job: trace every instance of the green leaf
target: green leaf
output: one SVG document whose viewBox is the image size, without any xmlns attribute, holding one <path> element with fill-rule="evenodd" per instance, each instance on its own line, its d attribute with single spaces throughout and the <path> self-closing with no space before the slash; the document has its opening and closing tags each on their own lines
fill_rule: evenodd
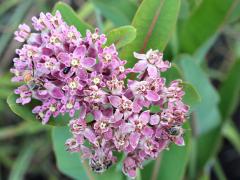
<svg viewBox="0 0 240 180">
<path fill-rule="evenodd" d="M 217 92 L 211 84 L 206 74 L 196 63 L 190 56 L 181 56 L 179 60 L 180 60 L 180 64 L 182 69 L 183 69 L 184 75 L 186 81 L 191 83 L 196 89 L 198 93 L 199 93 L 202 100 L 200 103 L 195 106 L 196 131 L 196 134 L 201 134 L 206 133 L 212 129 L 213 129 L 219 125 L 221 121 L 220 114 L 218 108 L 219 97 Z"/>
<path fill-rule="evenodd" d="M 185 94 L 183 98 L 184 103 L 185 103 L 190 106 L 191 109 L 194 105 L 195 105 L 201 102 L 201 98 L 199 94 L 196 89 L 197 88 L 195 88 L 190 84 L 186 82 L 184 82 L 182 83 L 183 87 L 183 88 L 185 92 Z"/>
<path fill-rule="evenodd" d="M 118 49 L 132 42 L 136 37 L 136 29 L 132 26 L 124 26 L 117 28 L 110 31 L 107 35 L 108 40 L 107 41 L 106 45 L 108 46 L 112 44 L 116 44 L 115 45 Z"/>
<path fill-rule="evenodd" d="M 209 132 L 205 134 L 198 137 L 198 151 L 199 151 L 197 160 L 198 164 L 198 168 L 201 169 L 206 164 L 209 159 L 216 155 L 217 152 L 220 147 L 221 137 L 221 129 L 223 129 L 225 123 L 228 123 L 229 116 L 233 113 L 238 101 L 239 101 L 240 84 L 239 80 L 240 74 L 239 68 L 240 70 L 240 60 L 236 61 L 226 78 L 222 84 L 220 88 L 220 92 L 221 100 L 219 106 L 223 118 L 221 124 L 220 124 Z M 211 102 L 210 100 L 209 103 Z"/>
<path fill-rule="evenodd" d="M 68 5 L 62 2 L 57 2 L 54 7 L 53 12 L 54 13 L 58 10 L 59 10 L 65 22 L 69 25 L 74 25 L 77 29 L 83 35 L 85 35 L 87 29 L 92 30 L 92 27 L 88 24 L 83 21 L 84 20 L 79 19 L 79 18 L 72 8 Z"/>
<path fill-rule="evenodd" d="M 128 0 L 121 0 L 116 2 L 116 0 L 92 0 L 92 1 L 96 8 L 100 10 L 101 14 L 107 19 L 111 20 L 115 25 L 116 26 L 128 25 L 131 21 L 137 8 L 136 4 Z M 116 4 L 117 2 L 117 6 Z"/>
<path fill-rule="evenodd" d="M 138 52 L 143 53 L 152 48 L 154 49 L 158 49 L 161 51 L 163 51 L 167 44 L 175 28 L 176 23 L 180 5 L 180 0 L 144 0 L 141 4 L 136 13 L 133 20 L 132 25 L 134 27 L 137 29 L 137 35 L 135 40 L 131 43 L 123 48 L 121 52 L 121 58 L 129 60 L 127 66 L 132 67 L 136 61 L 133 57 L 133 53 L 134 51 Z"/>
<path fill-rule="evenodd" d="M 171 68 L 166 71 L 161 73 L 161 76 L 165 78 L 166 78 L 166 81 L 168 85 L 171 81 L 178 79 L 183 79 L 183 74 L 180 69 L 175 63 L 171 63 Z"/>
<path fill-rule="evenodd" d="M 33 103 L 26 105 L 22 106 L 24 105 L 18 104 L 17 105 L 16 100 L 18 97 L 19 96 L 12 93 L 8 96 L 7 101 L 8 105 L 13 112 L 20 117 L 25 120 L 30 121 L 38 121 L 35 116 L 32 112 L 33 106 L 34 108 L 34 103 Z M 69 119 L 70 119 L 68 115 L 62 116 L 60 115 L 56 118 L 51 117 L 48 123 L 48 125 L 60 126 L 64 126 L 64 125 L 68 124 Z"/>
<path fill-rule="evenodd" d="M 60 171 L 74 179 L 82 180 L 82 179 L 86 180 L 90 179 L 85 171 L 84 167 L 80 159 L 80 154 L 78 153 L 70 153 L 66 151 L 64 145 L 67 139 L 71 137 L 71 134 L 68 127 L 54 127 L 52 130 L 52 136 L 53 148 L 55 155 L 57 163 L 57 166 Z"/>
<path fill-rule="evenodd" d="M 231 141 L 231 143 L 240 154 L 240 135 L 238 131 L 238 129 L 232 121 L 230 121 L 224 125 L 223 130 L 223 135 L 230 143 Z"/>
<path fill-rule="evenodd" d="M 9 180 L 22 180 L 24 179 L 24 175 L 28 169 L 31 162 L 31 160 L 34 156 L 34 151 L 35 149 L 34 144 L 26 144 L 25 146 L 20 152 L 18 156 L 15 161 L 9 176 Z"/>
<path fill-rule="evenodd" d="M 219 106 L 221 114 L 224 122 L 234 111 L 239 101 L 240 83 L 239 76 L 240 78 L 240 59 L 233 64 L 232 68 L 228 74 L 226 78 L 222 84 L 219 90 L 219 92 L 221 99 Z"/>
<path fill-rule="evenodd" d="M 184 137 L 186 146 L 180 147 L 173 144 L 170 146 L 169 150 L 165 150 L 161 153 L 159 158 L 155 161 L 153 161 L 144 167 L 141 174 L 142 174 L 142 179 L 149 179 L 178 180 L 182 180 L 186 170 L 186 166 L 189 159 L 189 155 L 191 147 L 190 137 L 191 135 L 190 131 L 186 131 Z M 189 123 L 184 124 L 185 129 L 189 129 Z"/>
<path fill-rule="evenodd" d="M 219 32 L 239 2 L 239 0 L 204 0 L 193 13 L 182 25 L 180 28 L 179 39 L 181 51 L 184 52 L 193 53 L 200 47 L 210 38 L 215 34 Z"/>
</svg>

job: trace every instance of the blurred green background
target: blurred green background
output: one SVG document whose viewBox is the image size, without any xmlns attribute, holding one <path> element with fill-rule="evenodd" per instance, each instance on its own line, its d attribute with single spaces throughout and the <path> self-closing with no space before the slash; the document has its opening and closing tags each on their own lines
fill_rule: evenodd
<svg viewBox="0 0 240 180">
<path fill-rule="evenodd" d="M 240 180 L 240 101 L 239 97 L 240 93 L 240 7 L 239 0 L 181 0 L 181 5 L 177 25 L 165 51 L 165 58 L 174 61 L 182 69 L 184 78 L 195 86 L 203 100 L 193 108 L 193 112 L 189 119 L 191 127 L 185 131 L 191 135 L 187 145 L 188 149 L 185 160 L 187 164 L 181 179 L 221 179 Z M 32 16 L 38 15 L 41 11 L 46 12 L 51 10 L 57 1 L 53 0 L 2 0 L 0 6 L 0 179 L 8 179 L 13 180 L 28 179 L 70 179 L 59 171 L 56 166 L 56 162 L 52 148 L 51 135 L 51 126 L 43 126 L 36 122 L 25 121 L 15 115 L 9 108 L 6 102 L 7 97 L 18 84 L 10 83 L 11 75 L 8 70 L 12 65 L 12 60 L 15 56 L 15 49 L 22 45 L 13 40 L 13 34 L 19 24 L 24 22 L 30 24 Z M 63 2 L 70 5 L 76 12 L 78 17 L 95 27 L 99 27 L 102 32 L 107 32 L 116 27 L 131 24 L 134 15 L 142 1 L 138 0 L 67 0 Z M 152 170 L 151 164 L 148 164 L 142 173 L 142 180 L 155 179 L 160 179 L 161 176 L 156 175 L 156 167 Z M 166 171 L 174 173 L 175 161 L 171 164 L 162 160 L 161 167 Z M 164 169 L 164 163 L 169 168 Z"/>
</svg>

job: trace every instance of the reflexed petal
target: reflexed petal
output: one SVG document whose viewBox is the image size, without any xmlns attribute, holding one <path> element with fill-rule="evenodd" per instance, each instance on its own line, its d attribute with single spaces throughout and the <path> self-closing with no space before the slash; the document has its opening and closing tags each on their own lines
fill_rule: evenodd
<svg viewBox="0 0 240 180">
<path fill-rule="evenodd" d="M 152 127 L 151 129 L 150 127 L 146 126 L 145 128 L 144 126 L 143 133 L 144 135 L 150 137 L 152 137 L 153 133 Z"/>
<path fill-rule="evenodd" d="M 150 119 L 150 124 L 153 125 L 157 125 L 160 121 L 160 117 L 159 116 L 155 114 L 156 115 L 152 115 Z"/>
<path fill-rule="evenodd" d="M 150 111 L 149 110 L 147 111 L 142 112 L 140 116 L 139 115 L 139 120 L 145 124 L 147 124 L 149 122 L 150 116 Z"/>
<path fill-rule="evenodd" d="M 134 66 L 133 69 L 134 72 L 140 72 L 144 71 L 147 67 L 147 61 L 143 60 L 138 61 Z"/>
<path fill-rule="evenodd" d="M 145 59 L 147 58 L 145 54 L 140 54 L 135 52 L 133 53 L 135 58 L 143 60 L 147 60 Z"/>
<path fill-rule="evenodd" d="M 149 101 L 158 101 L 160 98 L 160 96 L 158 95 L 159 94 L 153 91 L 148 91 L 146 97 Z"/>
<path fill-rule="evenodd" d="M 158 71 L 156 67 L 152 65 L 148 65 L 148 66 L 147 70 L 150 77 L 153 78 L 157 78 L 159 76 Z"/>
<path fill-rule="evenodd" d="M 109 96 L 108 98 L 111 104 L 115 107 L 117 107 L 121 104 L 122 100 L 120 97 L 116 96 Z"/>
<path fill-rule="evenodd" d="M 70 59 L 69 55 L 66 53 L 65 53 L 62 52 L 58 54 L 57 59 L 64 64 L 66 64 L 66 61 L 67 63 Z"/>
<path fill-rule="evenodd" d="M 82 59 L 81 58 L 85 56 L 86 52 L 86 47 L 84 46 L 79 46 L 81 47 L 77 47 L 74 51 L 73 53 L 74 57 L 78 58 Z"/>
<path fill-rule="evenodd" d="M 140 138 L 140 134 L 138 133 L 134 133 L 130 134 L 129 141 L 130 139 L 130 145 L 135 149 L 137 146 Z"/>
<path fill-rule="evenodd" d="M 178 137 L 174 140 L 175 144 L 179 145 L 180 146 L 184 146 L 185 145 L 184 138 L 181 136 Z"/>
<path fill-rule="evenodd" d="M 79 61 L 81 61 L 81 65 L 86 68 L 90 68 L 94 66 L 96 63 L 96 59 L 89 57 L 85 58 L 83 58 Z"/>
</svg>

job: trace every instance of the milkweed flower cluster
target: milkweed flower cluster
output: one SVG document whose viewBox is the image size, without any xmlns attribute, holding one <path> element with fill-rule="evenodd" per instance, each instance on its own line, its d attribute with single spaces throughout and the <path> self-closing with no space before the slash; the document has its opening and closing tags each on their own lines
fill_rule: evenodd
<svg viewBox="0 0 240 180">
<path fill-rule="evenodd" d="M 72 136 L 65 144 L 68 151 L 73 152 L 81 152 L 83 159 L 88 159 L 90 167 L 96 172 L 102 172 L 118 161 L 115 152 L 124 152 L 124 157 L 122 169 L 124 173 L 133 179 L 136 175 L 136 169 L 141 168 L 144 161 L 157 158 L 160 152 L 168 147 L 171 142 L 180 146 L 184 145 L 182 124 L 184 123 L 189 107 L 182 102 L 184 92 L 180 80 L 174 80 L 168 86 L 160 73 L 168 70 L 172 65 L 167 61 L 163 61 L 163 54 L 156 50 L 150 50 L 145 54 L 134 53 L 137 62 L 133 68 L 125 68 L 126 61 L 119 58 L 115 45 L 105 46 L 107 40 L 105 35 L 99 33 L 97 28 L 94 32 L 87 31 L 84 38 L 74 26 L 67 25 L 63 20 L 60 13 L 56 12 L 54 16 L 49 13 L 41 13 L 39 18 L 32 17 L 33 25 L 36 32 L 31 32 L 30 27 L 25 24 L 19 26 L 15 39 L 24 43 L 22 48 L 16 50 L 18 57 L 14 59 L 14 67 L 10 70 L 15 74 L 13 81 L 26 83 L 16 89 L 15 93 L 20 95 L 16 102 L 23 105 L 29 103 L 33 98 L 40 101 L 41 105 L 34 107 L 33 111 L 43 124 L 48 123 L 50 117 L 69 114 L 69 126 Z M 136 80 L 127 79 L 127 75 L 131 73 L 138 75 Z M 150 111 L 154 107 L 158 107 L 159 111 Z"/>
</svg>

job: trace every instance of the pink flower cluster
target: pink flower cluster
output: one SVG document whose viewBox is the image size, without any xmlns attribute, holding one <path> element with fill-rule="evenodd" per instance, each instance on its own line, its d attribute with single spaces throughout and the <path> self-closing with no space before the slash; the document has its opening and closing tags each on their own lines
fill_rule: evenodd
<svg viewBox="0 0 240 180">
<path fill-rule="evenodd" d="M 14 66 L 11 70 L 15 75 L 12 81 L 25 82 L 22 86 L 18 87 L 14 92 L 20 96 L 16 103 L 27 104 L 33 98 L 41 101 L 41 105 L 35 107 L 32 112 L 46 124 L 51 116 L 64 115 L 68 113 L 70 117 L 69 126 L 73 136 L 66 141 L 67 150 L 71 152 L 81 152 L 83 159 L 89 159 L 89 166 L 96 172 L 103 172 L 117 161 L 115 153 L 124 151 L 123 172 L 131 178 L 136 177 L 136 168 L 141 168 L 144 161 L 156 158 L 162 150 L 166 149 L 171 142 L 181 146 L 184 144 L 182 123 L 183 125 L 189 108 L 181 101 L 184 94 L 181 84 L 181 80 L 176 80 L 167 85 L 160 73 L 167 70 L 172 65 L 167 61 L 163 61 L 163 54 L 156 50 L 150 50 L 145 54 L 134 53 L 134 56 L 139 60 L 132 69 L 125 69 L 126 61 L 120 59 L 114 44 L 108 47 L 104 45 L 107 40 L 105 34 L 99 34 L 97 29 L 93 33 L 88 30 L 84 38 L 74 26 L 68 26 L 63 20 L 60 13 L 56 12 L 56 16 L 41 13 L 39 18 L 33 17 L 32 24 L 37 33 L 32 33 L 30 27 L 25 24 L 19 26 L 15 39 L 25 43 L 22 48 L 16 50 L 18 57 L 14 59 Z M 126 79 L 129 73 L 139 74 L 135 80 Z M 159 111 L 151 111 L 157 107 Z"/>
</svg>

